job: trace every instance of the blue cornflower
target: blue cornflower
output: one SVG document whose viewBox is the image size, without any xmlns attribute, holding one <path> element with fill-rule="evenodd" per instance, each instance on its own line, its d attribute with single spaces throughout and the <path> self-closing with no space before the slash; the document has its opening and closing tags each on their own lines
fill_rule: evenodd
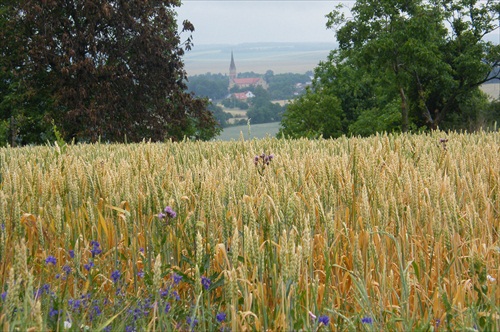
<svg viewBox="0 0 500 332">
<path fill-rule="evenodd" d="M 177 291 L 172 291 L 171 296 L 175 298 L 175 300 L 179 301 L 180 299 L 180 297 Z"/>
<path fill-rule="evenodd" d="M 56 316 L 57 314 L 58 316 L 61 311 L 62 313 L 62 310 L 57 310 L 53 308 L 51 308 L 49 312 L 49 316 L 52 317 Z"/>
<path fill-rule="evenodd" d="M 198 323 L 198 319 L 194 318 L 193 320 L 191 317 L 187 317 L 187 321 L 186 319 L 188 325 L 196 326 Z"/>
<path fill-rule="evenodd" d="M 88 271 L 90 271 L 91 268 L 95 266 L 94 265 L 93 261 L 88 262 L 90 263 L 84 265 L 84 268 Z"/>
<path fill-rule="evenodd" d="M 7 293 L 8 292 L 2 292 L 1 295 L 1 299 L 4 301 L 6 297 Z"/>
<path fill-rule="evenodd" d="M 69 250 L 69 254 L 72 259 L 75 257 L 75 253 L 74 250 Z"/>
<path fill-rule="evenodd" d="M 94 313 L 97 315 L 100 315 L 102 312 L 99 306 L 97 305 L 96 305 L 92 308 L 94 309 Z"/>
<path fill-rule="evenodd" d="M 160 295 L 161 297 L 165 297 L 169 295 L 169 289 L 168 287 L 165 289 L 161 289 L 160 291 Z"/>
<path fill-rule="evenodd" d="M 207 290 L 209 289 L 207 288 L 209 288 L 211 284 L 211 280 L 208 278 L 204 276 L 202 276 L 201 279 L 201 283 L 203 287 Z"/>
<path fill-rule="evenodd" d="M 39 288 L 34 292 L 34 296 L 37 298 L 44 294 L 42 293 L 49 294 L 50 292 L 50 286 L 49 284 L 45 284 L 40 288 Z"/>
<path fill-rule="evenodd" d="M 174 272 L 172 276 L 174 284 L 176 285 L 182 280 L 182 276 L 179 275 L 175 273 Z"/>
<path fill-rule="evenodd" d="M 55 265 L 57 263 L 57 259 L 53 256 L 52 255 L 48 256 L 45 260 L 45 264 L 50 264 Z"/>
<path fill-rule="evenodd" d="M 319 317 L 318 318 L 319 323 L 321 323 L 326 326 L 330 325 L 329 324 L 329 322 L 330 318 L 328 316 L 324 315 Z"/>
<path fill-rule="evenodd" d="M 95 317 L 101 315 L 102 312 L 99 306 L 98 305 L 94 305 L 93 309 L 90 314 L 89 317 L 90 321 L 93 321 Z"/>
<path fill-rule="evenodd" d="M 371 317 L 367 316 L 366 316 L 362 318 L 361 322 L 364 324 L 371 324 L 373 323 L 373 319 Z"/>
<path fill-rule="evenodd" d="M 74 300 L 75 299 L 69 299 L 68 302 L 68 304 L 72 311 L 73 310 L 77 310 L 83 307 L 82 302 L 82 301 L 78 299 Z"/>
<path fill-rule="evenodd" d="M 221 312 L 217 314 L 216 317 L 216 318 L 219 323 L 223 323 L 221 322 L 225 321 L 226 317 L 226 313 L 225 312 Z"/>
<path fill-rule="evenodd" d="M 97 241 L 91 241 L 90 244 L 92 247 L 91 251 L 92 257 L 93 257 L 101 253 L 103 251 L 100 248 L 100 243 Z"/>
<path fill-rule="evenodd" d="M 118 270 L 116 270 L 111 273 L 111 277 L 114 283 L 115 283 L 120 279 L 121 275 L 120 271 Z"/>
<path fill-rule="evenodd" d="M 71 273 L 71 267 L 67 265 L 64 265 L 62 269 L 67 275 Z"/>
<path fill-rule="evenodd" d="M 164 312 L 167 313 L 170 311 L 171 307 L 170 303 L 168 302 L 167 302 L 165 307 Z"/>
</svg>

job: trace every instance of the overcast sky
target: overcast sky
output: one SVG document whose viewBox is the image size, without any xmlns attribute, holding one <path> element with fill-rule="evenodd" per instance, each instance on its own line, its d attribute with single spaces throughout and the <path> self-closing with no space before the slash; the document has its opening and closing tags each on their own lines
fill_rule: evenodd
<svg viewBox="0 0 500 332">
<path fill-rule="evenodd" d="M 235 44 L 253 42 L 335 42 L 334 31 L 326 29 L 326 16 L 339 1 L 331 1 L 297 0 L 293 1 L 281 0 L 270 1 L 266 0 L 182 0 L 182 5 L 177 9 L 179 25 L 186 18 L 196 27 L 193 36 L 195 44 L 212 44 L 216 43 Z"/>
<path fill-rule="evenodd" d="M 335 42 L 334 31 L 325 29 L 327 20 L 325 15 L 332 11 L 337 4 L 341 2 L 348 7 L 352 7 L 355 1 L 349 0 L 250 0 L 182 0 L 182 5 L 177 9 L 179 26 L 185 18 L 190 20 L 196 28 L 193 36 L 195 44 L 236 44 L 254 42 Z M 500 42 L 500 33 L 498 29 L 493 33 L 485 39 L 498 43 Z"/>
</svg>

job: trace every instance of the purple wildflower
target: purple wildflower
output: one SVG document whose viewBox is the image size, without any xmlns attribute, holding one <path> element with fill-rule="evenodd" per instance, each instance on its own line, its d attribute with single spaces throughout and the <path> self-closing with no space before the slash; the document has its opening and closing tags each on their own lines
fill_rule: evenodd
<svg viewBox="0 0 500 332">
<path fill-rule="evenodd" d="M 194 318 L 193 320 L 191 317 L 187 317 L 187 321 L 186 319 L 188 325 L 196 326 L 198 323 L 198 319 Z"/>
<path fill-rule="evenodd" d="M 37 298 L 44 294 L 42 293 L 49 294 L 50 292 L 50 286 L 49 284 L 45 284 L 40 288 L 39 288 L 34 292 L 34 296 Z"/>
<path fill-rule="evenodd" d="M 75 257 L 75 253 L 74 250 L 69 250 L 69 254 L 72 259 Z"/>
<path fill-rule="evenodd" d="M 208 278 L 204 276 L 202 276 L 201 279 L 201 283 L 203 287 L 207 290 L 209 289 L 207 288 L 209 288 L 211 284 L 211 280 Z"/>
<path fill-rule="evenodd" d="M 361 322 L 364 324 L 371 324 L 373 323 L 373 319 L 371 317 L 367 316 L 366 316 L 362 318 Z"/>
<path fill-rule="evenodd" d="M 71 272 L 71 267 L 67 265 L 64 265 L 62 269 L 66 274 L 67 275 L 69 275 Z"/>
<path fill-rule="evenodd" d="M 57 263 L 57 259 L 53 256 L 52 255 L 48 256 L 45 260 L 45 264 L 50 264 L 55 265 Z"/>
<path fill-rule="evenodd" d="M 175 218 L 177 214 L 176 213 L 170 206 L 166 206 L 168 207 L 165 207 L 164 212 L 165 213 L 167 217 L 171 218 Z"/>
<path fill-rule="evenodd" d="M 116 270 L 111 273 L 111 277 L 114 283 L 115 283 L 120 279 L 121 275 L 120 271 L 118 270 Z"/>
<path fill-rule="evenodd" d="M 90 244 L 92 247 L 91 251 L 92 257 L 94 257 L 102 252 L 100 245 L 98 241 L 91 241 Z"/>
<path fill-rule="evenodd" d="M 180 284 L 178 283 L 182 280 L 182 276 L 178 275 L 179 274 L 174 273 L 172 276 L 174 284 L 175 285 Z"/>
<path fill-rule="evenodd" d="M 160 219 L 164 219 L 166 216 L 167 215 L 162 212 L 161 211 L 158 215 L 159 220 Z"/>
<path fill-rule="evenodd" d="M 225 312 L 221 312 L 217 314 L 216 317 L 216 318 L 219 323 L 223 323 L 221 322 L 225 321 L 226 317 L 226 313 Z"/>
<path fill-rule="evenodd" d="M 90 271 L 91 268 L 95 266 L 94 265 L 93 261 L 88 262 L 90 263 L 84 265 L 84 268 L 88 271 Z"/>
<path fill-rule="evenodd" d="M 171 294 L 174 299 L 178 301 L 180 300 L 180 297 L 177 291 L 173 291 L 172 294 Z"/>
<path fill-rule="evenodd" d="M 57 310 L 53 308 L 51 308 L 49 312 L 49 316 L 52 317 L 53 317 L 60 314 L 61 311 L 62 313 L 62 310 Z"/>
<path fill-rule="evenodd" d="M 144 276 L 145 275 L 143 270 L 140 270 L 137 274 L 138 277 L 143 278 Z"/>
<path fill-rule="evenodd" d="M 6 297 L 7 293 L 8 292 L 2 292 L 1 295 L 1 299 L 4 301 Z"/>
<path fill-rule="evenodd" d="M 160 290 L 160 296 L 163 297 L 167 297 L 169 294 L 169 289 L 167 286 L 167 289 L 164 289 Z"/>
<path fill-rule="evenodd" d="M 171 307 L 170 303 L 168 302 L 167 302 L 165 307 L 164 312 L 167 313 L 170 311 Z"/>
<path fill-rule="evenodd" d="M 321 323 L 326 326 L 330 325 L 329 324 L 330 318 L 328 316 L 324 315 L 318 318 L 319 323 Z"/>
</svg>

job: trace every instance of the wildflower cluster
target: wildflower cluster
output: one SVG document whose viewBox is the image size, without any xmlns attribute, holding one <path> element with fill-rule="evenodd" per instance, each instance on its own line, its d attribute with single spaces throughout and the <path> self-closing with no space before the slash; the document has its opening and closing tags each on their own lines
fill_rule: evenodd
<svg viewBox="0 0 500 332">
<path fill-rule="evenodd" d="M 271 161 L 273 160 L 274 156 L 273 154 L 265 155 L 267 154 L 263 153 L 259 156 L 257 154 L 254 158 L 254 164 L 257 168 L 258 171 L 261 176 L 263 175 L 265 170 L 267 166 L 269 166 Z"/>
<path fill-rule="evenodd" d="M 177 215 L 177 214 L 170 206 L 166 206 L 164 210 L 158 214 L 158 218 L 161 220 L 164 220 L 168 223 L 170 219 L 174 219 Z"/>
<path fill-rule="evenodd" d="M 447 138 L 444 138 L 440 139 L 439 143 L 440 143 L 443 150 L 446 151 L 447 151 L 447 144 L 448 140 Z"/>
</svg>

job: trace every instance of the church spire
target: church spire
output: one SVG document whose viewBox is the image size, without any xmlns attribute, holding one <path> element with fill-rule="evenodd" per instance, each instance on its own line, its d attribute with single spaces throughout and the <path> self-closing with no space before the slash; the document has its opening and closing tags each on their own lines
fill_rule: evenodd
<svg viewBox="0 0 500 332">
<path fill-rule="evenodd" d="M 232 79 L 236 78 L 237 74 L 236 73 L 236 68 L 233 55 L 233 51 L 231 51 L 231 61 L 229 71 L 229 75 L 230 79 Z"/>
</svg>

